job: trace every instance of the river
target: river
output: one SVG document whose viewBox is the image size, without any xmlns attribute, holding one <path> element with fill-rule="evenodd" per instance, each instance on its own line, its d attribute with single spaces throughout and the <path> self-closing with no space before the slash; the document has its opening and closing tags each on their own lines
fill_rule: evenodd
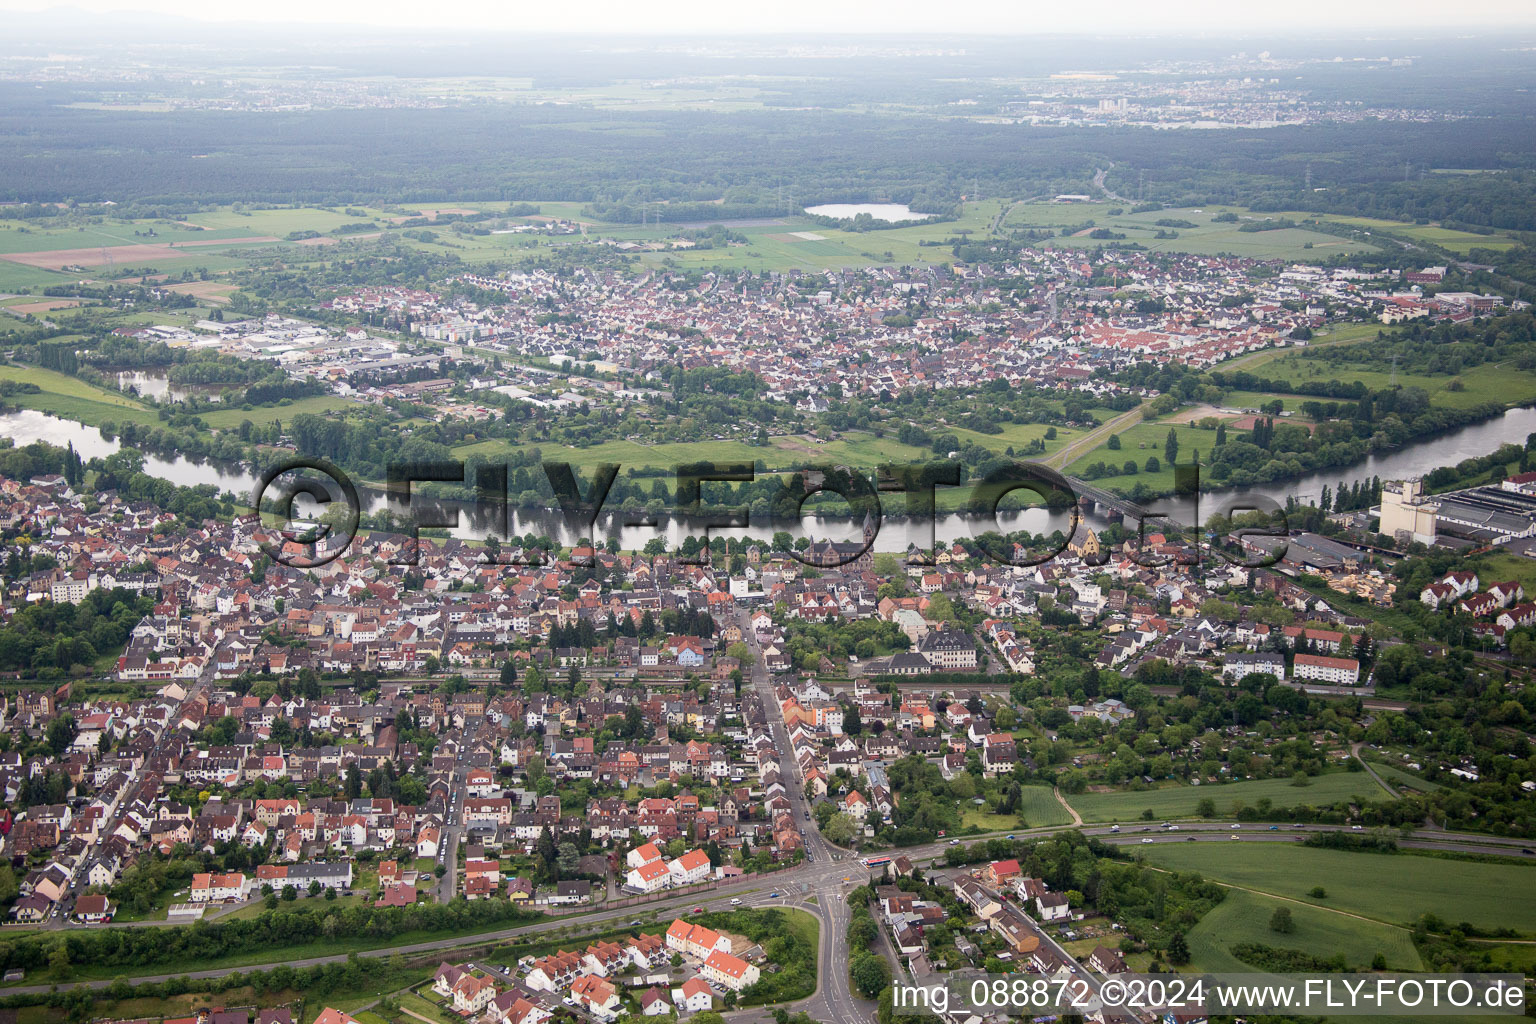
<svg viewBox="0 0 1536 1024">
<path fill-rule="evenodd" d="M 1200 512 L 1202 520 L 1244 498 L 1263 497 L 1282 507 L 1290 496 L 1316 500 L 1323 487 L 1378 476 L 1385 480 L 1419 475 L 1473 457 L 1488 454 L 1505 442 L 1523 443 L 1528 433 L 1536 432 L 1536 408 L 1516 408 L 1495 418 L 1434 437 L 1394 451 L 1370 456 L 1354 465 L 1313 473 L 1294 480 L 1254 487 L 1242 492 L 1216 492 L 1201 495 Z M 97 429 L 31 410 L 0 414 L 0 435 L 23 445 L 38 440 L 61 446 L 71 442 L 83 458 L 103 457 L 120 449 L 120 442 L 103 438 Z M 184 486 L 211 484 L 245 499 L 255 487 L 255 475 L 247 469 L 174 455 L 146 453 L 145 471 Z M 956 514 L 941 515 L 930 530 L 940 543 L 969 538 L 990 529 L 1047 533 L 1070 526 L 1070 513 L 1032 509 L 1000 515 L 998 523 L 984 517 Z M 643 513 L 613 513 L 601 517 L 603 537 L 617 533 L 624 549 L 639 549 L 652 537 L 663 536 L 675 547 L 690 532 L 685 519 L 663 516 L 655 527 L 628 525 Z M 858 529 L 846 520 L 824 520 L 808 517 L 798 522 L 766 522 L 744 530 L 715 531 L 724 536 L 752 536 L 766 541 L 779 529 L 797 537 L 839 540 L 857 540 Z M 548 535 L 567 545 L 578 539 L 556 512 L 513 509 L 510 514 L 512 535 Z M 887 517 L 882 524 L 874 546 L 881 551 L 904 551 L 912 544 L 928 545 L 929 528 L 915 521 Z M 487 535 L 492 525 L 483 510 L 463 508 L 455 536 L 478 539 Z M 1165 498 L 1151 502 L 1152 508 L 1182 523 L 1193 522 L 1193 503 L 1186 499 Z M 363 491 L 365 510 L 375 513 L 388 507 L 381 492 Z"/>
</svg>

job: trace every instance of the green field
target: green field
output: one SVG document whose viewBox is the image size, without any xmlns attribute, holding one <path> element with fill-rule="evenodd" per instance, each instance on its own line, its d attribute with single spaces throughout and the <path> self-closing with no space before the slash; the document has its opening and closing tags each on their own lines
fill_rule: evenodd
<svg viewBox="0 0 1536 1024">
<path fill-rule="evenodd" d="M 38 367 L 8 365 L 0 367 L 0 378 L 36 384 L 43 391 L 39 394 L 17 394 L 10 399 L 15 404 L 94 426 L 108 420 L 122 423 L 130 421 L 147 426 L 158 426 L 161 422 L 156 414 L 128 397 L 102 389 L 71 376 Z"/>
<path fill-rule="evenodd" d="M 1485 863 L 1401 854 L 1360 853 L 1271 843 L 1161 843 L 1139 848 L 1151 864 L 1181 871 L 1198 871 L 1208 878 L 1391 924 L 1409 925 L 1427 911 L 1453 923 L 1467 922 L 1484 929 L 1507 927 L 1523 933 L 1536 932 L 1536 867 L 1521 864 Z M 1327 898 L 1319 901 L 1306 895 L 1317 884 L 1327 888 Z"/>
<path fill-rule="evenodd" d="M 1069 824 L 1072 820 L 1070 815 L 1056 798 L 1052 789 L 1041 786 L 1023 786 L 1021 789 L 1020 816 L 1029 828 Z"/>
<path fill-rule="evenodd" d="M 1517 244 L 1515 239 L 1500 233 L 1486 235 L 1442 227 L 1434 224 L 1425 225 L 1363 217 L 1308 213 L 1275 214 L 1293 219 L 1314 218 L 1332 223 L 1388 232 L 1397 237 L 1430 244 L 1464 255 L 1474 248 L 1497 250 L 1510 248 Z"/>
<path fill-rule="evenodd" d="M 1013 206 L 1003 223 L 1004 231 L 1014 228 L 1060 228 L 1080 225 L 1091 219 L 1096 228 L 1107 228 L 1126 237 L 1122 240 L 1099 240 L 1084 234 L 1052 238 L 1049 245 L 1083 248 L 1135 243 L 1154 251 L 1181 252 L 1203 255 L 1228 254 L 1262 259 L 1321 260 L 1335 255 L 1375 251 L 1375 246 L 1300 227 L 1251 232 L 1237 230 L 1244 222 L 1283 215 L 1252 214 L 1241 208 L 1225 207 L 1180 208 L 1137 214 L 1127 213 L 1128 204 L 1103 202 L 1072 204 L 1041 202 Z M 1193 222 L 1194 228 L 1173 228 L 1178 238 L 1156 239 L 1159 218 Z M 1239 214 L 1240 222 L 1214 222 L 1213 216 L 1228 211 Z M 1121 209 L 1120 215 L 1110 215 L 1113 209 Z"/>
<path fill-rule="evenodd" d="M 1421 970 L 1424 966 L 1407 930 L 1236 890 L 1228 890 L 1226 898 L 1185 935 L 1195 970 L 1240 973 L 1255 971 L 1255 966 L 1241 961 L 1230 952 L 1232 947 L 1241 943 L 1255 943 L 1280 948 L 1299 949 L 1323 959 L 1342 953 L 1351 968 L 1368 967 L 1377 953 L 1384 955 L 1389 970 Z M 1283 905 L 1290 908 L 1295 930 L 1285 935 L 1269 929 L 1268 923 L 1276 908 Z"/>
<path fill-rule="evenodd" d="M 1431 792 L 1444 788 L 1437 783 L 1425 779 L 1420 776 L 1394 767 L 1389 765 L 1371 761 L 1371 767 L 1390 784 L 1399 788 L 1406 788 L 1423 792 Z"/>
<path fill-rule="evenodd" d="M 1491 401 L 1511 405 L 1527 402 L 1536 391 L 1536 373 L 1505 364 L 1485 363 L 1456 375 L 1426 375 L 1398 371 L 1395 382 L 1404 387 L 1419 387 L 1425 391 L 1434 405 L 1449 408 L 1467 408 Z M 1293 382 L 1338 380 L 1348 383 L 1358 381 L 1373 389 L 1383 389 L 1392 385 L 1393 375 L 1390 369 L 1368 369 L 1348 363 L 1336 364 L 1317 359 L 1308 359 L 1289 351 L 1267 363 L 1262 370 L 1263 376 Z M 1462 391 L 1447 390 L 1451 380 L 1461 380 Z M 1252 365 L 1249 370 L 1259 372 Z"/>
<path fill-rule="evenodd" d="M 362 404 L 346 398 L 332 395 L 318 395 L 295 399 L 286 404 L 261 406 L 246 410 L 236 407 L 203 411 L 198 414 L 211 429 L 222 430 L 236 429 L 242 421 L 249 419 L 255 424 L 262 424 L 274 421 L 290 422 L 293 417 L 302 413 L 321 415 L 345 414 L 349 410 L 364 408 Z"/>
<path fill-rule="evenodd" d="M 1072 462 L 1065 471 L 1068 475 L 1082 477 L 1087 467 L 1101 461 L 1119 470 L 1127 460 L 1136 462 L 1138 473 L 1101 477 L 1093 482 L 1114 489 L 1130 490 L 1139 482 L 1158 491 L 1172 491 L 1174 487 L 1174 470 L 1165 457 L 1165 443 L 1171 426 L 1179 440 L 1178 458 L 1180 463 L 1190 463 L 1196 450 L 1207 453 L 1215 446 L 1215 431 L 1189 427 L 1187 412 L 1163 420 L 1142 422 L 1119 432 L 1121 448 L 1114 451 L 1103 444 Z M 1155 474 L 1144 471 L 1147 459 L 1154 456 L 1158 459 L 1160 468 Z"/>
<path fill-rule="evenodd" d="M 1387 794 L 1366 772 L 1334 772 L 1311 778 L 1309 786 L 1295 787 L 1288 777 L 1196 786 L 1179 785 L 1139 792 L 1088 793 L 1068 796 L 1068 801 L 1086 821 L 1136 821 L 1145 809 L 1151 809 L 1156 820 L 1195 816 L 1200 799 L 1209 798 L 1214 801 L 1218 817 L 1230 815 L 1234 804 L 1239 801 L 1247 807 L 1254 807 L 1260 799 L 1268 797 L 1276 808 L 1306 805 L 1321 806 L 1358 796 L 1374 800 L 1386 799 Z"/>
</svg>

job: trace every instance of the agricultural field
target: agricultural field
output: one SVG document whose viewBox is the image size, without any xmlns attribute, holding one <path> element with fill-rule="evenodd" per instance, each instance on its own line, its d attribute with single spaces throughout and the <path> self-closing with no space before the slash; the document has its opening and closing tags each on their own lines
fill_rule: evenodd
<svg viewBox="0 0 1536 1024">
<path fill-rule="evenodd" d="M 1282 215 L 1254 214 L 1235 207 L 1176 208 L 1138 214 L 1127 213 L 1128 204 L 1107 202 L 1063 204 L 1044 202 L 1012 206 L 1002 225 L 1005 232 L 1012 228 L 1061 228 L 1093 221 L 1095 228 L 1105 228 L 1125 236 L 1123 240 L 1095 240 L 1087 232 L 1051 239 L 1048 245 L 1089 248 L 1135 242 L 1153 251 L 1180 252 L 1204 255 L 1226 254 L 1263 259 L 1305 260 L 1375 251 L 1375 246 L 1300 227 L 1248 232 L 1238 230 L 1243 223 Z M 1157 239 L 1158 219 L 1188 221 L 1196 226 L 1192 228 L 1168 228 L 1178 234 L 1177 238 Z M 1237 213 L 1239 222 L 1215 222 L 1213 217 L 1224 212 Z M 1110 215 L 1115 208 L 1123 213 Z"/>
<path fill-rule="evenodd" d="M 1483 929 L 1510 928 L 1525 934 L 1536 930 L 1536 867 L 1520 863 L 1486 863 L 1401 854 L 1362 853 L 1279 844 L 1246 843 L 1161 843 L 1139 848 L 1150 864 L 1175 870 L 1197 871 L 1214 880 L 1390 924 L 1409 925 L 1427 911 L 1449 922 L 1468 922 Z M 1315 899 L 1307 893 L 1318 884 L 1326 887 L 1326 899 Z"/>
<path fill-rule="evenodd" d="M 1235 804 L 1253 807 L 1263 798 L 1269 798 L 1277 809 L 1304 805 L 1321 806 L 1357 796 L 1372 799 L 1385 799 L 1386 792 L 1366 772 L 1334 772 L 1310 778 L 1307 786 L 1297 787 L 1288 777 L 1196 786 L 1180 785 L 1138 792 L 1087 793 L 1067 796 L 1068 801 L 1086 821 L 1135 821 L 1149 808 L 1155 820 L 1195 817 L 1200 800 L 1208 798 L 1214 801 L 1218 817 L 1230 815 Z"/>
<path fill-rule="evenodd" d="M 1195 970 L 1242 973 L 1257 969 L 1233 956 L 1231 948 L 1244 942 L 1300 950 L 1321 958 L 1343 954 L 1350 968 L 1367 968 L 1378 953 L 1384 956 L 1389 970 L 1422 970 L 1423 963 L 1406 929 L 1287 902 L 1240 890 L 1228 890 L 1226 898 L 1185 935 Z M 1291 911 L 1295 931 L 1284 935 L 1270 929 L 1268 923 L 1276 908 L 1286 905 Z"/>
<path fill-rule="evenodd" d="M 1275 214 L 1293 219 L 1314 218 L 1332 223 L 1365 229 L 1386 231 L 1397 237 L 1433 245 L 1464 256 L 1474 248 L 1501 250 L 1510 248 L 1519 243 L 1516 239 L 1501 233 L 1483 234 L 1441 227 L 1437 224 L 1419 224 L 1373 218 L 1328 214 L 1302 213 Z"/>
<path fill-rule="evenodd" d="M 1042 786 L 1021 786 L 1021 793 L 1019 814 L 1028 828 L 1069 824 L 1072 820 L 1070 815 L 1057 799 L 1052 789 Z"/>
</svg>

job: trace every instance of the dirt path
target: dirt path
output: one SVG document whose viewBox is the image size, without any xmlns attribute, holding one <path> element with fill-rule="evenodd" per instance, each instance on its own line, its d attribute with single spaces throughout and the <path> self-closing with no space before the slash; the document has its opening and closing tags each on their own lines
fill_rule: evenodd
<svg viewBox="0 0 1536 1024">
<path fill-rule="evenodd" d="M 1061 805 L 1070 815 L 1075 826 L 1082 826 L 1084 823 L 1080 815 L 1066 800 L 1058 787 L 1053 787 L 1053 792 L 1056 799 Z"/>
<path fill-rule="evenodd" d="M 1066 467 L 1080 455 L 1092 450 L 1111 433 L 1118 432 L 1136 423 L 1141 421 L 1143 410 L 1148 403 L 1144 403 L 1136 408 L 1121 414 L 1074 440 L 1055 453 L 1044 460 L 1046 465 L 1064 471 Z"/>
<path fill-rule="evenodd" d="M 1351 744 L 1351 755 L 1359 761 L 1366 771 L 1392 798 L 1396 799 L 1399 795 L 1395 788 L 1377 773 L 1374 767 L 1362 757 L 1360 752 L 1363 746 L 1361 742 Z"/>
</svg>

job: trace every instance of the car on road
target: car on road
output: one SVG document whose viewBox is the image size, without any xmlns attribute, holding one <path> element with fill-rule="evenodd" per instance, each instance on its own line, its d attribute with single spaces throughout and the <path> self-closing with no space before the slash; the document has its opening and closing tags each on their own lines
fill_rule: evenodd
<svg viewBox="0 0 1536 1024">
<path fill-rule="evenodd" d="M 1278 831 L 1280 826 L 1276 825 L 1270 825 L 1268 828 L 1269 831 Z"/>
<path fill-rule="evenodd" d="M 1017 835 L 1013 834 L 1009 834 L 1005 837 L 1009 840 L 1015 840 Z"/>
<path fill-rule="evenodd" d="M 640 927 L 642 922 L 638 919 L 629 922 L 629 927 Z"/>
<path fill-rule="evenodd" d="M 1168 827 L 1170 831 L 1176 831 L 1180 829 L 1180 825 L 1175 824 Z"/>
<path fill-rule="evenodd" d="M 1144 844 L 1151 844 L 1155 841 L 1150 838 L 1144 838 L 1140 841 Z"/>
<path fill-rule="evenodd" d="M 692 909 L 692 914 L 700 914 L 704 913 L 704 908 L 701 906 L 697 906 Z"/>
<path fill-rule="evenodd" d="M 770 893 L 769 896 L 770 899 L 775 898 L 780 898 L 781 894 L 776 891 Z"/>
<path fill-rule="evenodd" d="M 1242 827 L 1240 823 L 1232 823 L 1229 827 L 1232 829 L 1239 829 Z"/>
<path fill-rule="evenodd" d="M 739 906 L 742 902 L 740 898 L 732 898 L 729 903 L 733 906 Z"/>
<path fill-rule="evenodd" d="M 1363 826 L 1358 824 L 1351 826 L 1352 830 L 1357 831 L 1363 830 Z"/>
<path fill-rule="evenodd" d="M 1117 824 L 1111 826 L 1109 830 L 1112 833 L 1120 833 L 1120 826 Z"/>
<path fill-rule="evenodd" d="M 1229 836 L 1229 840 L 1239 840 L 1241 837 L 1235 834 Z"/>
</svg>

